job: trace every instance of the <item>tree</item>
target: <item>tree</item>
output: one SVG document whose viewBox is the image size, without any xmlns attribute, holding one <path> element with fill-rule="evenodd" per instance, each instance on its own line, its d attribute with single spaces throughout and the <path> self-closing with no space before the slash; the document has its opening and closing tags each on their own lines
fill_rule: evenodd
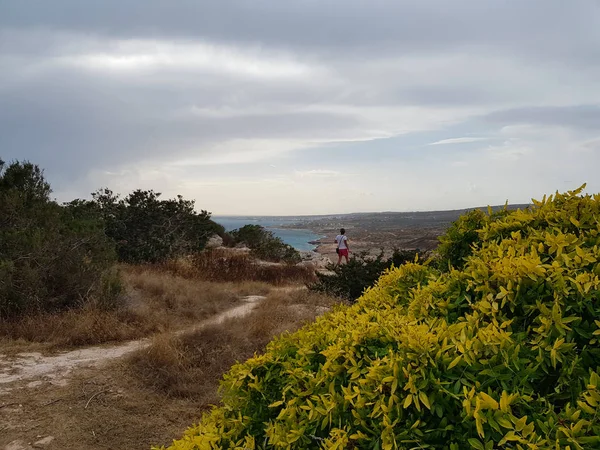
<svg viewBox="0 0 600 450">
<path fill-rule="evenodd" d="M 289 263 L 297 263 L 301 261 L 301 257 L 297 250 L 277 237 L 270 231 L 259 225 L 253 225 L 249 224 L 237 230 L 232 231 L 231 234 L 234 237 L 235 243 L 242 243 L 248 246 L 256 257 L 264 260 L 278 262 L 283 261 Z"/>
<path fill-rule="evenodd" d="M 62 207 L 50 199 L 51 188 L 39 167 L 28 162 L 14 162 L 7 166 L 0 160 L 0 261 L 0 317 L 9 317 L 33 311 L 50 311 L 77 306 L 93 297 L 100 301 L 113 302 L 118 292 L 118 280 L 109 272 L 115 260 L 114 246 L 105 235 L 99 218 L 92 220 L 89 215 L 83 221 L 83 216 L 74 214 L 75 207 Z"/>
<path fill-rule="evenodd" d="M 195 210 L 194 200 L 186 200 L 181 195 L 173 199 L 164 200 L 160 198 L 161 194 L 150 190 L 136 190 L 123 199 L 108 189 L 101 189 L 92 195 L 92 203 L 105 222 L 106 235 L 115 241 L 120 261 L 137 263 L 142 262 L 156 263 L 171 258 L 196 252 L 202 250 L 211 234 L 224 234 L 224 228 L 212 221 L 210 212 L 202 210 L 199 214 Z"/>
<path fill-rule="evenodd" d="M 23 162 L 13 162 L 5 168 L 5 162 L 0 159 L 0 191 L 6 192 L 10 191 L 15 195 L 22 199 L 23 203 L 30 207 L 35 203 L 44 203 L 49 202 L 51 190 L 49 183 L 44 179 L 43 172 L 38 166 L 27 161 Z"/>
</svg>

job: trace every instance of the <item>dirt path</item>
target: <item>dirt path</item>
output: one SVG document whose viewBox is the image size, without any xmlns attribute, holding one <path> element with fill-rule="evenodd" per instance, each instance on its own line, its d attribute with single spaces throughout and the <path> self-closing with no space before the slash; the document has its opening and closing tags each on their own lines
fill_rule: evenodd
<svg viewBox="0 0 600 450">
<path fill-rule="evenodd" d="M 262 296 L 245 297 L 232 308 L 179 332 L 201 331 L 185 350 L 188 357 L 199 358 L 201 366 L 194 373 L 175 370 L 169 383 L 182 383 L 185 395 L 171 395 L 160 386 L 153 386 L 154 377 L 162 374 L 160 358 L 149 357 L 150 367 L 135 365 L 129 359 L 135 351 L 151 344 L 160 346 L 161 340 L 149 339 L 86 348 L 44 356 L 40 353 L 18 354 L 14 357 L 0 356 L 0 450 L 148 450 L 154 445 L 168 445 L 213 405 L 219 402 L 217 390 L 223 375 L 236 361 L 248 359 L 254 352 L 260 352 L 273 337 L 287 331 L 293 331 L 328 310 L 335 303 L 334 299 L 325 299 L 302 288 L 286 286 L 272 289 L 266 301 Z M 147 370 L 151 378 L 144 378 Z"/>
<path fill-rule="evenodd" d="M 68 383 L 68 376 L 76 369 L 82 367 L 97 367 L 150 345 L 149 338 L 112 346 L 100 346 L 85 348 L 50 356 L 45 356 L 40 353 L 22 353 L 9 358 L 0 354 L 0 406 L 2 402 L 2 396 L 16 387 L 21 388 L 32 388 L 40 386 L 45 382 L 49 382 L 54 385 L 63 386 Z M 195 326 L 178 332 L 178 334 L 188 333 L 210 325 L 218 324 L 228 319 L 248 315 L 265 296 L 244 296 L 242 304 L 221 313 Z"/>
</svg>

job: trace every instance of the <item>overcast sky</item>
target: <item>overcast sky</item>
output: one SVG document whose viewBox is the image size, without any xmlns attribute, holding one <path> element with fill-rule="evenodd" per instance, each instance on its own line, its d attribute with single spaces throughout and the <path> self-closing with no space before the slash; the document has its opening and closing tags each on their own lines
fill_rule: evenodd
<svg viewBox="0 0 600 450">
<path fill-rule="evenodd" d="M 59 201 L 82 197 L 103 186 L 124 194 L 136 188 L 152 188 L 168 196 L 179 194 L 196 199 L 198 207 L 219 214 L 319 214 L 365 211 L 450 209 L 491 204 L 526 202 L 549 192 L 570 190 L 588 181 L 588 192 L 600 192 L 600 0 L 439 0 L 0 0 L 0 159 L 27 159 L 43 167 Z"/>
</svg>

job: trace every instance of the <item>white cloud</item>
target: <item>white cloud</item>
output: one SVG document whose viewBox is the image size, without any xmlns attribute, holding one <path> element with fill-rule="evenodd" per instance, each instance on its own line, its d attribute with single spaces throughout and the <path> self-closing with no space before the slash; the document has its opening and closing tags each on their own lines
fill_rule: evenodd
<svg viewBox="0 0 600 450">
<path fill-rule="evenodd" d="M 105 50 L 87 53 L 83 48 L 80 53 L 61 57 L 57 61 L 81 67 L 91 71 L 104 71 L 136 75 L 161 71 L 187 71 L 201 73 L 225 74 L 236 77 L 251 77 L 268 79 L 287 78 L 291 79 L 319 75 L 324 76 L 317 69 L 299 61 L 292 56 L 281 52 L 267 51 L 258 47 L 237 47 L 215 43 L 198 41 L 192 42 L 187 41 L 133 40 L 117 40 L 104 43 Z"/>
<path fill-rule="evenodd" d="M 303 178 L 312 178 L 316 177 L 321 178 L 331 178 L 341 176 L 339 171 L 324 169 L 311 169 L 313 170 L 301 171 L 295 171 L 296 176 Z"/>
<path fill-rule="evenodd" d="M 209 144 L 195 150 L 190 147 L 189 155 L 181 158 L 174 159 L 166 163 L 170 167 L 195 167 L 225 165 L 241 165 L 261 161 L 269 161 L 276 157 L 280 157 L 286 153 L 298 150 L 301 145 L 298 141 L 286 140 L 237 139 L 213 144 Z"/>
<path fill-rule="evenodd" d="M 440 145 L 455 144 L 459 144 L 477 142 L 488 140 L 489 140 L 489 138 L 481 137 L 461 137 L 459 138 L 452 138 L 441 140 L 428 144 L 429 145 Z"/>
</svg>

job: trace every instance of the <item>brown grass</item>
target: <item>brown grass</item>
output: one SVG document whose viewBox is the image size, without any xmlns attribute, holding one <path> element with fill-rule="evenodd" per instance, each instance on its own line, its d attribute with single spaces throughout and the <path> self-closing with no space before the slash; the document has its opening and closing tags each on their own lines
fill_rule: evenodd
<svg viewBox="0 0 600 450">
<path fill-rule="evenodd" d="M 51 314 L 39 314 L 9 321 L 0 321 L 0 342 L 3 352 L 7 349 L 15 351 L 23 350 L 29 343 L 46 343 L 52 348 L 60 348 L 89 345 L 135 339 L 161 332 L 180 329 L 207 318 L 233 306 L 241 296 L 267 293 L 271 288 L 263 283 L 248 282 L 240 283 L 214 283 L 203 281 L 186 279 L 168 272 L 147 268 L 127 266 L 122 269 L 123 279 L 127 289 L 122 307 L 114 310 L 106 310 L 93 302 L 86 303 L 82 308 Z"/>
<path fill-rule="evenodd" d="M 254 281 L 268 283 L 274 285 L 306 284 L 316 281 L 314 267 L 281 263 L 268 263 L 256 261 L 249 253 L 240 249 L 218 248 L 204 251 L 192 257 L 173 260 L 163 264 L 162 268 L 174 274 L 185 277 L 211 281 L 228 282 Z"/>
<path fill-rule="evenodd" d="M 156 337 L 152 346 L 145 352 L 139 352 L 132 359 L 119 361 L 99 367 L 80 368 L 69 378 L 66 386 L 53 385 L 51 381 L 35 387 L 14 388 L 0 397 L 0 449 L 18 439 L 27 444 L 49 435 L 56 439 L 46 448 L 66 450 L 101 450 L 112 449 L 145 450 L 156 444 L 170 444 L 174 436 L 180 436 L 189 425 L 198 421 L 203 411 L 211 404 L 218 402 L 217 387 L 222 376 L 236 360 L 243 360 L 262 350 L 271 337 L 287 330 L 291 331 L 312 319 L 335 301 L 329 298 L 303 290 L 280 288 L 272 292 L 249 316 L 176 338 L 170 338 L 166 333 Z M 162 290 L 157 288 L 156 295 L 160 297 Z"/>
<path fill-rule="evenodd" d="M 270 294 L 249 316 L 229 320 L 221 324 L 207 327 L 195 332 L 176 337 L 169 335 L 157 336 L 150 347 L 140 351 L 130 357 L 129 361 L 133 371 L 142 382 L 155 391 L 174 397 L 194 398 L 200 408 L 218 402 L 217 387 L 224 373 L 237 361 L 243 361 L 264 350 L 266 344 L 279 334 L 289 331 L 294 331 L 324 312 L 334 303 L 334 299 L 304 290 L 280 290 Z"/>
</svg>

